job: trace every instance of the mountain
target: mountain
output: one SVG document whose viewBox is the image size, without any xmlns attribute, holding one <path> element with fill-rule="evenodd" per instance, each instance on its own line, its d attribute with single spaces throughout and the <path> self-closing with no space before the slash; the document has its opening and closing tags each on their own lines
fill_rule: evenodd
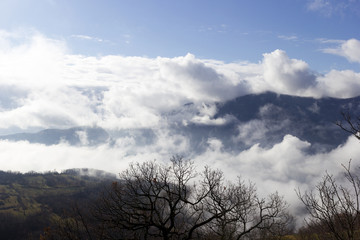
<svg viewBox="0 0 360 240">
<path fill-rule="evenodd" d="M 31 143 L 39 143 L 47 145 L 51 145 L 58 144 L 62 142 L 66 142 L 72 145 L 91 145 L 89 146 L 97 145 L 102 143 L 106 143 L 109 139 L 109 134 L 105 130 L 101 128 L 79 127 L 67 129 L 47 129 L 34 133 L 20 133 L 0 136 L 0 139 L 14 141 L 27 141 Z"/>
<path fill-rule="evenodd" d="M 185 126 L 178 127 L 177 130 L 190 137 L 193 146 L 199 145 L 205 140 L 211 138 L 216 138 L 221 140 L 225 148 L 229 151 L 240 151 L 249 147 L 257 143 L 263 146 L 271 146 L 281 141 L 285 135 L 290 134 L 299 138 L 313 144 L 309 151 L 326 151 L 335 147 L 343 143 L 349 135 L 339 128 L 335 123 L 342 119 L 342 112 L 348 112 L 356 116 L 360 115 L 360 97 L 346 99 L 326 98 L 319 99 L 276 94 L 270 92 L 262 94 L 242 96 L 227 102 L 216 104 L 217 112 L 212 119 L 217 119 L 226 118 L 231 120 L 228 123 L 220 126 L 192 123 Z"/>
<path fill-rule="evenodd" d="M 343 143 L 349 136 L 334 123 L 342 118 L 341 112 L 349 112 L 355 115 L 360 115 L 360 97 L 346 99 L 326 98 L 319 99 L 276 94 L 271 92 L 266 93 L 249 95 L 239 97 L 230 101 L 205 104 L 200 108 L 191 103 L 186 104 L 181 108 L 163 114 L 163 119 L 167 119 L 167 124 L 158 128 L 166 128 L 170 136 L 179 135 L 189 140 L 190 151 L 197 153 L 204 151 L 208 140 L 213 138 L 221 140 L 226 151 L 236 152 L 241 151 L 255 144 L 259 144 L 262 146 L 269 147 L 281 141 L 285 135 L 290 134 L 313 145 L 308 151 L 327 151 Z M 102 144 L 114 144 L 117 139 L 131 138 L 136 146 L 148 146 L 156 143 L 159 136 L 159 129 L 140 128 L 135 129 L 108 130 L 97 127 L 77 127 L 68 129 L 48 129 L 34 133 L 22 133 L 0 136 L 0 139 L 12 141 L 28 141 L 32 143 L 39 143 L 50 145 L 66 142 L 71 145 L 95 146 Z M 203 108 L 213 108 L 215 112 L 204 119 Z M 207 119 L 207 121 L 200 120 Z"/>
<path fill-rule="evenodd" d="M 345 133 L 334 123 L 342 119 L 341 112 L 348 112 L 355 115 L 360 115 L 360 97 L 345 99 L 326 98 L 318 99 L 274 94 L 276 93 L 266 93 L 258 95 L 250 95 L 237 98 L 220 106 L 217 115 L 222 116 L 229 114 L 235 116 L 238 121 L 244 123 L 248 123 L 254 121 L 260 121 L 264 123 L 264 128 L 265 132 L 261 143 L 272 142 L 273 139 L 279 141 L 286 134 L 290 134 L 308 142 L 325 146 L 334 147 L 344 142 L 349 135 Z"/>
</svg>

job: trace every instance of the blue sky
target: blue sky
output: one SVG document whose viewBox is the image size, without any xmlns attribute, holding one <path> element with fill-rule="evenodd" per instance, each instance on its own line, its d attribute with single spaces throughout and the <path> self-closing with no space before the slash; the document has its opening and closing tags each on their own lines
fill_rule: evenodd
<svg viewBox="0 0 360 240">
<path fill-rule="evenodd" d="M 306 61 L 313 70 L 324 72 L 333 69 L 350 69 L 359 70 L 359 64 L 350 62 L 339 56 L 323 53 L 323 49 L 336 46 L 336 40 L 360 39 L 358 28 L 360 21 L 360 0 L 277 0 L 272 1 L 262 0 L 227 0 L 223 1 L 203 0 L 166 1 L 162 0 L 143 1 L 135 0 L 102 0 L 4 0 L 0 4 L 0 28 L 10 31 L 29 28 L 34 29 L 51 38 L 65 40 L 71 51 L 77 54 L 100 56 L 112 54 L 127 56 L 168 57 L 183 56 L 190 52 L 199 58 L 215 59 L 228 62 L 239 61 L 247 61 L 256 62 L 262 60 L 262 54 L 271 52 L 277 49 L 282 49 L 291 57 Z"/>
</svg>

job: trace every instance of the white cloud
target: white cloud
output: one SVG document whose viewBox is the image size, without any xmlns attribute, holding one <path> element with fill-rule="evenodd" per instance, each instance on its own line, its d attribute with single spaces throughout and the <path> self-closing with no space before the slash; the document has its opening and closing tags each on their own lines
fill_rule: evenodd
<svg viewBox="0 0 360 240">
<path fill-rule="evenodd" d="M 76 130 L 76 135 L 77 135 L 80 141 L 80 144 L 85 146 L 88 145 L 89 145 L 89 143 L 88 136 L 86 131 L 83 130 L 79 131 L 81 130 L 77 131 Z"/>
<path fill-rule="evenodd" d="M 100 126 L 108 129 L 135 128 L 156 128 L 168 121 L 162 117 L 171 115 L 171 122 L 176 117 L 183 117 L 180 122 L 219 125 L 232 121 L 230 116 L 220 119 L 214 117 L 217 111 L 212 102 L 229 100 L 242 95 L 267 91 L 273 91 L 278 93 L 318 97 L 324 96 L 339 97 L 352 97 L 358 95 L 360 87 L 359 73 L 351 71 L 332 71 L 324 75 L 314 73 L 305 61 L 290 58 L 283 50 L 276 50 L 270 53 L 265 53 L 261 62 L 257 63 L 241 62 L 227 63 L 210 59 L 199 59 L 191 54 L 174 58 L 164 58 L 128 57 L 112 55 L 100 57 L 92 57 L 70 54 L 64 41 L 50 39 L 35 31 L 17 32 L 0 31 L 0 104 L 0 125 L 3 129 L 12 128 L 28 129 L 33 128 L 64 128 L 76 126 Z M 344 44 L 344 52 L 355 61 L 357 40 L 350 40 Z M 193 109 L 184 115 L 173 115 L 173 111 L 183 108 L 183 105 L 190 102 L 194 103 Z M 202 106 L 213 106 L 207 108 Z"/>
<path fill-rule="evenodd" d="M 96 125 L 108 128 L 150 127 L 158 125 L 161 120 L 160 115 L 165 112 L 181 106 L 186 103 L 191 102 L 201 106 L 203 102 L 221 101 L 233 98 L 245 92 L 242 84 L 226 77 L 214 68 L 190 54 L 183 57 L 173 58 L 160 58 L 152 59 L 140 57 L 105 56 L 100 58 L 72 55 L 68 53 L 64 42 L 49 39 L 37 33 L 23 41 L 23 35 L 3 32 L 1 39 L 3 43 L 0 52 L 1 68 L 5 70 L 0 73 L 0 90 L 12 93 L 2 105 L 3 110 L 0 114 L 0 121 L 3 128 L 15 126 L 25 129 L 31 127 L 68 127 L 80 125 Z"/>
<path fill-rule="evenodd" d="M 107 171 L 113 173 L 118 173 L 126 168 L 130 162 L 135 161 L 139 162 L 156 159 L 160 161 L 168 161 L 172 154 L 186 154 L 189 149 L 189 142 L 187 138 L 181 135 L 171 134 L 165 129 L 156 130 L 157 137 L 153 144 L 147 145 L 141 145 L 137 144 L 133 136 L 118 137 L 116 141 L 94 146 L 85 146 L 88 140 L 85 132 L 75 132 L 81 139 L 83 145 L 72 146 L 64 140 L 58 144 L 49 146 L 41 144 L 30 143 L 26 141 L 21 141 L 13 142 L 5 140 L 0 140 L 0 160 L 1 170 L 9 170 L 25 172 L 34 170 L 39 172 L 43 171 L 54 170 L 60 171 L 71 168 L 92 168 Z"/>
<path fill-rule="evenodd" d="M 279 35 L 278 38 L 289 41 L 293 41 L 298 40 L 298 37 L 294 35 L 288 35 L 290 36 L 283 35 Z"/>
<path fill-rule="evenodd" d="M 284 129 L 291 123 L 287 120 L 279 121 L 269 121 L 256 119 L 243 123 L 241 123 L 237 126 L 238 130 L 238 134 L 233 137 L 233 141 L 237 142 L 242 142 L 247 146 L 251 146 L 260 142 L 264 143 L 266 138 L 270 134 L 276 135 L 275 132 Z M 276 115 L 276 112 L 272 112 L 272 114 Z M 267 143 L 270 144 L 270 142 Z"/>
<path fill-rule="evenodd" d="M 124 158 L 125 154 L 121 149 L 110 148 L 106 144 L 95 148 L 70 146 L 65 143 L 51 146 L 47 146 L 40 144 L 31 144 L 27 142 L 16 142 L 0 141 L 0 148 L 2 152 L 1 169 L 4 170 L 13 170 L 25 172 L 33 170 L 38 171 L 46 171 L 55 169 L 59 171 L 71 168 L 82 168 L 84 167 L 104 170 L 116 173 L 125 167 L 133 158 L 130 157 Z M 106 159 L 106 163 L 104 163 L 104 159 Z"/>
<path fill-rule="evenodd" d="M 303 61 L 295 59 L 291 59 L 287 56 L 285 52 L 281 50 L 276 50 L 273 52 L 264 54 L 263 66 L 264 68 L 264 79 L 269 89 L 278 92 L 295 95 L 300 94 L 307 89 L 314 86 L 316 78 L 316 76 L 309 71 L 309 66 Z"/>
<path fill-rule="evenodd" d="M 76 34 L 78 35 L 71 35 L 72 38 L 75 38 L 83 40 L 87 40 L 99 42 L 103 42 L 106 41 L 100 38 L 90 36 L 86 35 Z"/>
<path fill-rule="evenodd" d="M 331 96 L 341 98 L 346 98 L 353 97 L 359 95 L 360 91 L 360 74 L 350 70 L 339 71 L 337 70 L 332 70 L 323 76 L 318 77 L 317 82 L 317 88 L 313 91 L 321 96 Z"/>
<path fill-rule="evenodd" d="M 118 138 L 114 144 L 105 144 L 93 147 L 85 146 L 70 146 L 65 142 L 55 145 L 48 146 L 40 144 L 31 144 L 25 141 L 19 142 L 0 141 L 0 163 L 3 170 L 14 170 L 26 172 L 31 170 L 44 171 L 56 169 L 59 171 L 64 169 L 85 167 L 99 169 L 117 173 L 126 168 L 131 161 L 142 161 L 156 159 L 160 161 L 168 161 L 172 153 L 179 153 L 192 158 L 200 169 L 207 164 L 215 169 L 220 169 L 224 171 L 227 179 L 234 179 L 238 176 L 254 181 L 264 194 L 277 190 L 284 194 L 289 193 L 290 198 L 296 199 L 292 191 L 297 187 L 310 188 L 318 181 L 326 170 L 333 174 L 337 174 L 341 169 L 341 163 L 346 163 L 352 158 L 355 165 L 360 163 L 357 158 L 360 154 L 359 141 L 351 136 L 345 144 L 327 153 L 309 154 L 306 150 L 310 147 L 310 143 L 302 141 L 294 136 L 288 135 L 279 143 L 270 148 L 261 147 L 257 144 L 240 153 L 228 152 L 224 149 L 221 140 L 214 138 L 207 139 L 208 147 L 205 152 L 196 156 L 188 156 L 189 142 L 183 135 L 172 135 L 167 131 L 157 132 L 158 139 L 152 144 L 145 146 L 136 145 L 132 137 Z"/>
<path fill-rule="evenodd" d="M 349 60 L 351 62 L 356 62 L 360 63 L 360 41 L 356 39 L 350 39 L 348 40 L 343 42 L 336 48 L 331 48 L 323 49 L 323 52 L 337 55 L 342 56 Z"/>
<path fill-rule="evenodd" d="M 354 12 L 358 14 L 359 1 L 355 0 L 340 0 L 342 1 L 334 0 L 309 0 L 307 5 L 307 9 L 310 11 L 318 12 L 325 16 L 329 17 L 335 15 L 348 15 Z"/>
<path fill-rule="evenodd" d="M 317 41 L 324 44 L 330 43 L 341 44 L 345 42 L 344 40 L 336 39 L 319 38 L 318 38 L 315 40 Z"/>
<path fill-rule="evenodd" d="M 332 6 L 330 2 L 326 0 L 312 0 L 308 2 L 308 9 L 312 11 L 325 11 L 329 14 L 331 14 L 332 8 Z"/>
<path fill-rule="evenodd" d="M 251 146 L 256 143 L 264 137 L 269 130 L 265 123 L 266 122 L 264 122 L 260 120 L 254 120 L 238 125 L 238 130 L 239 134 L 235 137 L 234 136 L 234 141 L 239 142 L 239 141 L 244 142 L 247 146 Z"/>
<path fill-rule="evenodd" d="M 287 134 L 281 142 L 270 148 L 265 148 L 255 145 L 249 149 L 237 154 L 227 152 L 221 148 L 222 142 L 217 139 L 212 139 L 207 150 L 204 154 L 195 157 L 195 163 L 210 166 L 216 169 L 220 169 L 225 172 L 226 179 L 235 179 L 237 175 L 255 182 L 260 194 L 268 194 L 276 190 L 289 202 L 291 206 L 290 210 L 297 216 L 301 225 L 303 218 L 296 213 L 297 209 L 302 206 L 294 191 L 295 189 L 299 188 L 303 191 L 312 189 L 327 171 L 331 174 L 337 175 L 343 170 L 340 164 L 345 164 L 352 158 L 353 169 L 360 164 L 360 159 L 356 157 L 360 155 L 359 141 L 351 136 L 345 144 L 328 153 L 308 154 L 306 150 L 310 147 L 310 143 L 302 141 L 293 136 Z"/>
<path fill-rule="evenodd" d="M 227 114 L 225 117 L 221 118 L 214 118 L 214 116 L 217 112 L 217 108 L 215 104 L 204 104 L 203 102 L 202 106 L 199 106 L 197 110 L 198 110 L 198 113 L 190 120 L 192 123 L 204 125 L 223 125 L 230 122 L 235 118 Z"/>
</svg>

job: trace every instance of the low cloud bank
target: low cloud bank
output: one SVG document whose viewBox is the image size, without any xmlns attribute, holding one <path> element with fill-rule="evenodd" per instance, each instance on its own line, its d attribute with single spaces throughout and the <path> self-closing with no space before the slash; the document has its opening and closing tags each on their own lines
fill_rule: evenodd
<svg viewBox="0 0 360 240">
<path fill-rule="evenodd" d="M 336 175 L 342 171 L 341 164 L 346 164 L 351 158 L 354 166 L 360 163 L 356 156 L 360 156 L 359 141 L 351 136 L 346 143 L 327 153 L 310 154 L 306 151 L 310 144 L 290 135 L 286 135 L 281 142 L 269 148 L 262 147 L 256 144 L 247 150 L 237 153 L 224 151 L 222 140 L 214 138 L 207 139 L 205 152 L 198 155 L 191 155 L 189 141 L 182 135 L 170 135 L 166 131 L 158 135 L 159 139 L 151 145 L 137 146 L 131 137 L 119 138 L 114 144 L 105 144 L 93 147 L 84 146 L 80 147 L 71 146 L 65 142 L 56 145 L 48 146 L 40 144 L 31 144 L 25 141 L 19 142 L 0 141 L 0 163 L 2 170 L 14 170 L 25 172 L 33 170 L 37 171 L 60 170 L 72 168 L 81 168 L 85 167 L 103 170 L 116 174 L 127 168 L 129 163 L 135 161 L 139 162 L 155 159 L 160 162 L 167 162 L 172 154 L 179 153 L 194 160 L 200 171 L 206 165 L 222 170 L 228 180 L 235 180 L 238 175 L 244 179 L 253 181 L 261 194 L 267 194 L 276 191 L 285 196 L 286 200 L 291 204 L 291 210 L 296 211 L 301 205 L 296 196 L 294 189 L 300 187 L 303 191 L 315 186 L 325 172 Z"/>
</svg>

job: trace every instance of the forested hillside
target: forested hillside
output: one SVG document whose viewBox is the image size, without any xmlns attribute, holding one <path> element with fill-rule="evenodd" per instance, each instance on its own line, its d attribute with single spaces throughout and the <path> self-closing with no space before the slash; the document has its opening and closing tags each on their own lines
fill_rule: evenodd
<svg viewBox="0 0 360 240">
<path fill-rule="evenodd" d="M 0 171 L 0 233 L 1 239 L 39 239 L 40 235 L 46 227 L 50 226 L 53 221 L 61 217 L 77 203 L 82 203 L 96 197 L 99 193 L 105 184 L 106 184 L 116 177 L 110 174 L 106 174 L 100 171 L 91 171 L 86 169 L 78 170 L 68 170 L 61 173 L 54 172 L 50 172 L 42 174 L 33 172 L 24 174 L 13 172 L 8 172 Z M 90 172 L 95 175 L 92 176 L 81 174 L 89 174 Z"/>
</svg>

